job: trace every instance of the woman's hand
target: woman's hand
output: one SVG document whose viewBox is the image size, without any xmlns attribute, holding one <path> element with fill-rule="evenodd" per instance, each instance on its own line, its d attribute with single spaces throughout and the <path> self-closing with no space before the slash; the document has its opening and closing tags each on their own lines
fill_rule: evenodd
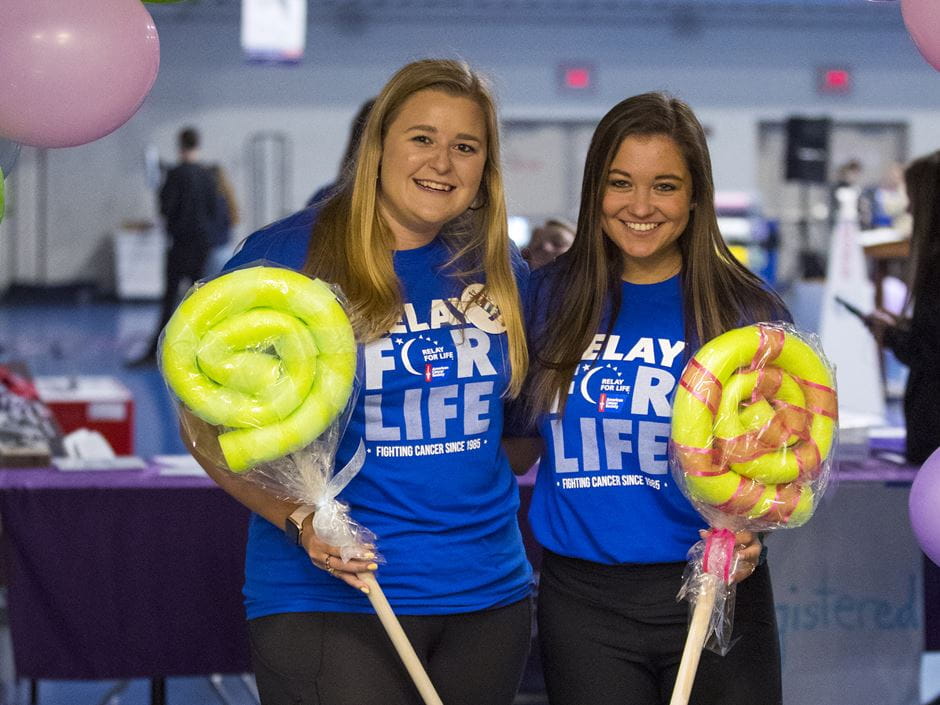
<svg viewBox="0 0 940 705">
<path fill-rule="evenodd" d="M 883 344 L 885 333 L 890 328 L 896 327 L 899 321 L 897 317 L 890 313 L 881 309 L 878 309 L 864 317 L 863 322 L 875 338 L 879 345 Z"/>
<path fill-rule="evenodd" d="M 191 453 L 218 483 L 246 506 L 265 517 L 276 526 L 282 526 L 283 522 L 278 521 L 284 510 L 284 502 L 261 487 L 232 475 L 225 467 L 218 441 L 218 428 L 198 418 L 187 409 L 180 406 L 180 431 L 182 440 Z M 341 550 L 320 540 L 312 526 L 313 513 L 304 520 L 301 543 L 314 565 L 362 592 L 369 594 L 368 585 L 357 577 L 356 573 L 370 573 L 376 571 L 374 547 L 370 546 L 363 547 L 358 558 L 346 562 L 342 561 Z M 249 494 L 256 499 L 251 501 Z"/>
<path fill-rule="evenodd" d="M 312 526 L 312 514 L 305 519 L 301 537 L 301 544 L 315 566 L 325 571 L 334 577 L 367 594 L 369 590 L 368 584 L 358 578 L 357 573 L 371 573 L 379 569 L 375 559 L 374 547 L 366 546 L 361 550 L 358 558 L 354 558 L 347 562 L 343 562 L 340 548 L 326 543 L 320 540 Z"/>
<path fill-rule="evenodd" d="M 731 576 L 731 583 L 740 583 L 751 575 L 757 567 L 762 549 L 762 544 L 758 535 L 751 531 L 743 530 L 735 533 L 734 570 Z M 708 538 L 712 532 L 711 530 L 700 530 L 699 534 L 703 540 Z"/>
</svg>

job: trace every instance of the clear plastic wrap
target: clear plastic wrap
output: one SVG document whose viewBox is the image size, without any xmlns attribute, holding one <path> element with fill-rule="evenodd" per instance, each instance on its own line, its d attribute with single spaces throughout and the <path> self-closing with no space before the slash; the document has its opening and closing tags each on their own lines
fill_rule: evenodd
<svg viewBox="0 0 940 705">
<path fill-rule="evenodd" d="M 280 498 L 316 507 L 314 527 L 319 538 L 342 549 L 343 561 L 358 555 L 363 546 L 373 547 L 375 537 L 349 517 L 348 507 L 336 498 L 361 467 L 365 453 L 361 446 L 346 466 L 334 473 L 335 455 L 358 394 L 357 346 L 342 296 L 336 288 L 292 270 L 263 263 L 246 267 L 195 284 L 181 303 L 161 334 L 158 364 L 177 405 L 179 416 L 195 451 L 212 464 L 265 486 Z"/>
<path fill-rule="evenodd" d="M 706 647 L 723 655 L 730 647 L 734 594 L 732 578 L 736 570 L 735 531 L 763 532 L 800 526 L 811 518 L 829 483 L 837 429 L 837 403 L 834 371 L 816 339 L 785 323 L 760 323 L 726 332 L 702 346 L 684 368 L 674 399 L 669 455 L 671 471 L 679 487 L 713 530 L 689 551 L 689 564 L 680 596 L 693 604 L 689 639 L 700 638 Z"/>
</svg>

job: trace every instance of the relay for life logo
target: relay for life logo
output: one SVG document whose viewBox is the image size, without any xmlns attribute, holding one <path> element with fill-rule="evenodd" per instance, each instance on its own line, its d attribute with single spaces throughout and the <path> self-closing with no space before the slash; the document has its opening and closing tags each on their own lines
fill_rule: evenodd
<svg viewBox="0 0 940 705">
<path fill-rule="evenodd" d="M 676 385 L 678 370 L 672 369 L 680 364 L 685 342 L 653 337 L 625 338 L 619 335 L 598 334 L 584 353 L 569 388 L 569 399 L 564 418 L 556 412 L 549 420 L 550 436 L 548 452 L 552 453 L 556 474 L 564 476 L 559 485 L 567 489 L 602 486 L 645 485 L 658 489 L 658 481 L 639 475 L 619 474 L 623 470 L 636 465 L 647 475 L 665 475 L 668 471 L 666 451 L 670 427 L 671 408 L 670 399 Z M 626 458 L 631 455 L 636 455 L 636 463 Z"/>
<path fill-rule="evenodd" d="M 432 300 L 427 310 L 419 311 L 410 303 L 404 304 L 402 319 L 383 337 L 365 345 L 365 441 L 389 445 L 370 448 L 379 456 L 436 455 L 478 449 L 488 442 L 480 437 L 489 430 L 495 405 L 502 406 L 502 385 L 497 390 L 496 383 L 507 370 L 501 335 L 506 329 L 498 308 L 487 297 L 479 296 L 482 284 L 472 284 L 466 287 L 459 298 Z"/>
</svg>

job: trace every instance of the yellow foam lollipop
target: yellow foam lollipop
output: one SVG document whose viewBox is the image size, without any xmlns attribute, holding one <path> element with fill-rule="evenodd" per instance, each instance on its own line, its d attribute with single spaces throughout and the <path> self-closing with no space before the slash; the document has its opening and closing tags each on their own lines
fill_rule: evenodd
<svg viewBox="0 0 940 705">
<path fill-rule="evenodd" d="M 304 447 L 322 433 L 344 409 L 352 390 L 356 366 L 356 345 L 352 327 L 334 292 L 324 282 L 280 267 L 260 266 L 231 271 L 198 287 L 182 302 L 163 331 L 160 355 L 161 370 L 170 388 L 195 415 L 212 424 L 224 427 L 218 438 L 225 461 L 232 471 L 241 472 Z"/>
<path fill-rule="evenodd" d="M 779 326 L 755 325 L 729 331 L 702 346 L 686 367 L 675 395 L 671 440 L 690 498 L 707 509 L 769 524 L 801 525 L 812 515 L 815 499 L 813 489 L 832 446 L 837 410 L 832 374 L 823 359 L 802 338 Z"/>
</svg>

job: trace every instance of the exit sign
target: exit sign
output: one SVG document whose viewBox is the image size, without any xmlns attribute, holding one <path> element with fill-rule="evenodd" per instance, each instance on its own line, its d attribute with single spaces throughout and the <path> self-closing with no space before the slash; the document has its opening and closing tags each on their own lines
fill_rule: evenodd
<svg viewBox="0 0 940 705">
<path fill-rule="evenodd" d="M 831 94 L 842 95 L 850 93 L 852 89 L 852 75 L 848 68 L 840 67 L 823 67 L 818 69 L 817 80 L 817 90 L 823 94 Z"/>
<path fill-rule="evenodd" d="M 583 62 L 567 62 L 558 65 L 557 74 L 559 92 L 572 94 L 577 93 L 594 93 L 596 85 L 596 71 L 593 63 Z"/>
</svg>

